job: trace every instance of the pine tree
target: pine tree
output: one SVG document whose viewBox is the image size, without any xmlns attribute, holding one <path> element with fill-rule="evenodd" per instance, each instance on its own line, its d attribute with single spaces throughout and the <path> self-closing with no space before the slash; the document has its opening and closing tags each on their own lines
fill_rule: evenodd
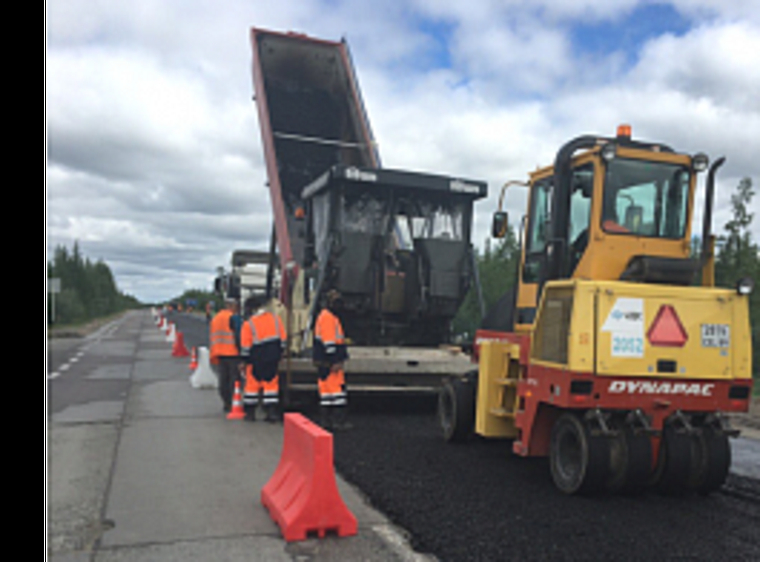
<svg viewBox="0 0 760 562">
<path fill-rule="evenodd" d="M 55 299 L 57 323 L 74 323 L 104 316 L 140 305 L 137 300 L 120 292 L 117 287 L 110 269 L 101 259 L 94 263 L 82 255 L 77 241 L 71 251 L 60 245 L 55 248 L 52 261 L 47 264 L 48 278 L 60 278 L 61 292 Z M 52 318 L 52 299 L 48 299 L 48 319 Z"/>
</svg>

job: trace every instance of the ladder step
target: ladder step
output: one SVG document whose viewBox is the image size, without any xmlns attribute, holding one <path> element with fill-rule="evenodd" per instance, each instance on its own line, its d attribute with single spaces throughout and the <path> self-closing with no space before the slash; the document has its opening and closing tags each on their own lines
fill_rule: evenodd
<svg viewBox="0 0 760 562">
<path fill-rule="evenodd" d="M 494 380 L 494 382 L 501 385 L 506 386 L 512 386 L 516 387 L 518 383 L 518 379 L 506 378 L 499 378 Z"/>
<path fill-rule="evenodd" d="M 488 411 L 493 415 L 498 417 L 511 418 L 515 418 L 515 413 L 512 411 L 502 407 L 497 408 L 492 408 Z"/>
</svg>

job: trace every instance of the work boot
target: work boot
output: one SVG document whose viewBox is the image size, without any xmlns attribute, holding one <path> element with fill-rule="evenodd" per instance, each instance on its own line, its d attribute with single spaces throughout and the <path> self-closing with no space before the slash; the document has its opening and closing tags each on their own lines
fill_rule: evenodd
<svg viewBox="0 0 760 562">
<path fill-rule="evenodd" d="M 347 420 L 347 406 L 339 406 L 335 408 L 333 414 L 333 426 L 335 430 L 342 431 L 349 430 L 354 426 L 349 422 Z"/>
<path fill-rule="evenodd" d="M 244 420 L 247 421 L 251 422 L 255 422 L 256 420 L 256 407 L 254 406 L 246 406 L 244 407 L 245 415 Z"/>
<path fill-rule="evenodd" d="M 277 406 L 273 404 L 269 404 L 264 407 L 265 411 L 265 416 L 264 421 L 266 422 L 273 423 L 278 422 L 280 418 L 278 413 Z"/>
</svg>

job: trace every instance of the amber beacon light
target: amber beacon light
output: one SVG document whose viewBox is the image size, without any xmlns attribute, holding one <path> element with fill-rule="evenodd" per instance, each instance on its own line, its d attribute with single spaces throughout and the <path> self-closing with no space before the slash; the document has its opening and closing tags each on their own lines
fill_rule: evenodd
<svg viewBox="0 0 760 562">
<path fill-rule="evenodd" d="M 632 129 L 631 125 L 625 124 L 620 124 L 617 129 L 617 136 L 630 139 L 632 135 Z"/>
</svg>

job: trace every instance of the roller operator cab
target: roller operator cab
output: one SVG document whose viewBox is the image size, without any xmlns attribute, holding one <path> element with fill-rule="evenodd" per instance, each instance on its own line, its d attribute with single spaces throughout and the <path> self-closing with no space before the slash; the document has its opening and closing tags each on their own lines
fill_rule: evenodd
<svg viewBox="0 0 760 562">
<path fill-rule="evenodd" d="M 633 491 L 656 488 L 665 493 L 712 492 L 724 483 L 731 461 L 729 437 L 735 435 L 724 414 L 748 411 L 752 382 L 752 366 L 748 295 L 753 283 L 742 279 L 735 289 L 714 288 L 713 237 L 710 230 L 715 173 L 724 160 L 720 157 L 711 167 L 705 154 L 683 155 L 662 144 L 633 141 L 629 127 L 623 125 L 614 138 L 582 136 L 561 147 L 553 166 L 537 170 L 524 185 L 529 189 L 528 210 L 521 233 L 522 254 L 514 289 L 477 341 L 478 370 L 446 381 L 440 391 L 439 416 L 447 441 L 462 441 L 472 434 L 513 439 L 513 453 L 524 456 L 548 456 L 552 479 L 562 492 Z M 692 257 L 691 229 L 697 176 L 707 170 L 700 258 Z M 493 226 L 493 236 L 504 235 L 506 224 L 501 197 Z"/>
</svg>

